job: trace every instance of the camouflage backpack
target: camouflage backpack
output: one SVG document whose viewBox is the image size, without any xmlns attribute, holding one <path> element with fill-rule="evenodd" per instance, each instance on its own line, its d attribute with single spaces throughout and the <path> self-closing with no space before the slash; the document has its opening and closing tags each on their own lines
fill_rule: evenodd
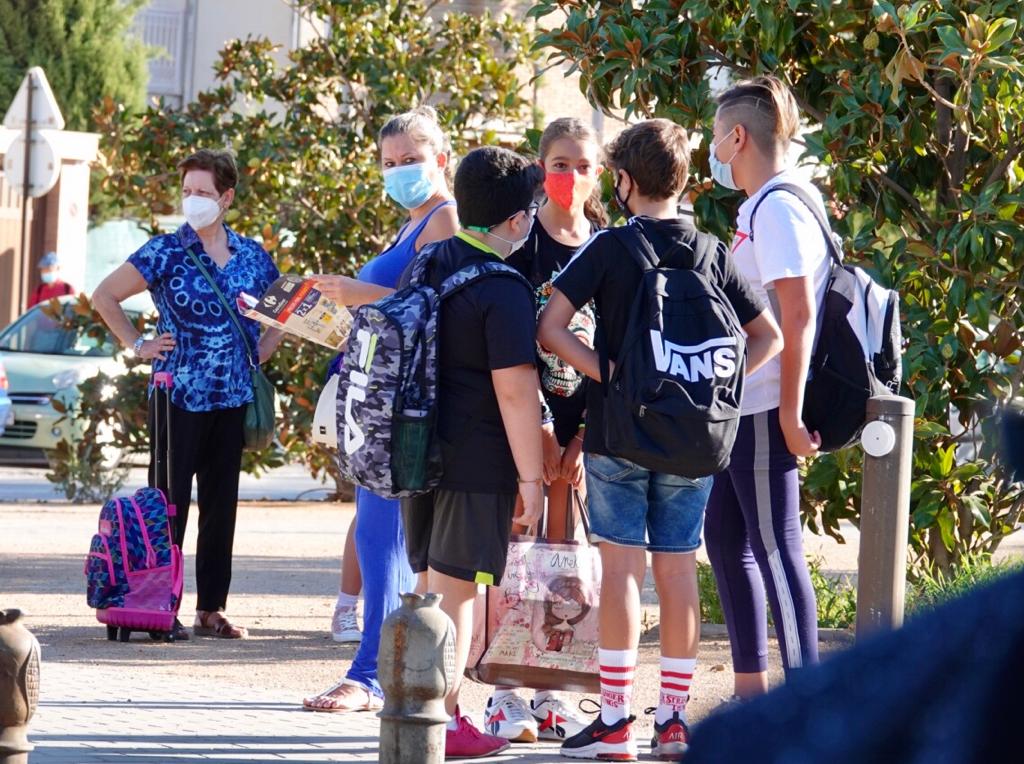
<svg viewBox="0 0 1024 764">
<path fill-rule="evenodd" d="M 443 282 L 439 293 L 430 286 L 426 277 L 435 245 L 426 246 L 415 259 L 409 285 L 388 296 L 356 310 L 347 349 L 340 373 L 337 401 L 338 454 L 341 474 L 353 483 L 386 498 L 410 497 L 435 489 L 442 474 L 440 450 L 436 435 L 437 411 L 437 340 L 441 301 L 488 276 L 511 277 L 527 283 L 517 271 L 501 262 L 477 263 L 458 270 Z"/>
</svg>

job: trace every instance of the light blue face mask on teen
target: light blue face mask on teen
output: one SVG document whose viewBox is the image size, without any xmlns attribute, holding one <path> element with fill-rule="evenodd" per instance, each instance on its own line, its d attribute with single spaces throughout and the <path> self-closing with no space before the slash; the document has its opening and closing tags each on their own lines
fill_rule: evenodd
<svg viewBox="0 0 1024 764">
<path fill-rule="evenodd" d="M 386 193 L 399 204 L 407 209 L 414 209 L 424 204 L 435 192 L 434 180 L 429 176 L 425 163 L 418 163 L 385 169 L 383 173 Z"/>
<path fill-rule="evenodd" d="M 728 162 L 723 162 L 717 158 L 716 152 L 719 145 L 720 145 L 732 135 L 732 130 L 730 133 L 724 137 L 718 142 L 712 144 L 709 154 L 709 161 L 710 169 L 713 179 L 725 188 L 732 190 L 739 190 L 739 186 L 735 182 L 733 177 L 731 163 L 735 157 L 738 149 L 733 155 Z"/>
</svg>

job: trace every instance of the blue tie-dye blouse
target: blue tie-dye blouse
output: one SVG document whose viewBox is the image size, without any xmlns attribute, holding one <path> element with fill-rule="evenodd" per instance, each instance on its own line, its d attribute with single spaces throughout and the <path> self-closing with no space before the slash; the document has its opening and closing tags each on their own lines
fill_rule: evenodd
<svg viewBox="0 0 1024 764">
<path fill-rule="evenodd" d="M 214 292 L 186 250 L 192 246 L 232 307 L 240 291 L 259 297 L 280 274 L 269 255 L 256 241 L 240 236 L 225 225 L 231 257 L 222 269 L 205 253 L 201 240 L 189 225 L 185 224 L 174 233 L 155 237 L 128 258 L 145 280 L 159 313 L 157 332 L 174 334 L 176 345 L 165 361 L 152 360 L 153 372 L 170 371 L 174 376 L 171 399 L 175 405 L 189 411 L 198 412 L 242 406 L 252 400 L 252 384 L 246 348 L 236 328 Z M 252 348 L 256 353 L 260 331 L 258 323 L 238 315 L 247 331 Z"/>
</svg>

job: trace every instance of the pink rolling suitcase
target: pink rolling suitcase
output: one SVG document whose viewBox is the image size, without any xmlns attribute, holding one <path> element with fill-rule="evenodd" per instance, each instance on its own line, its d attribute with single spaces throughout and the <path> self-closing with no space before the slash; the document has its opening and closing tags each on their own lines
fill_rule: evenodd
<svg viewBox="0 0 1024 764">
<path fill-rule="evenodd" d="M 93 536 L 85 564 L 88 605 L 96 609 L 97 620 L 107 625 L 107 639 L 128 642 L 132 631 L 145 631 L 155 640 L 173 641 L 174 624 L 181 602 L 183 587 L 183 561 L 180 547 L 174 543 L 175 506 L 161 490 L 149 487 L 138 490 L 132 496 L 111 498 L 101 510 L 98 533 Z M 156 448 L 156 474 L 165 474 L 170 487 L 170 401 L 171 373 L 156 373 L 153 378 L 154 388 L 153 402 L 158 433 L 161 416 L 166 418 L 167 448 Z"/>
</svg>

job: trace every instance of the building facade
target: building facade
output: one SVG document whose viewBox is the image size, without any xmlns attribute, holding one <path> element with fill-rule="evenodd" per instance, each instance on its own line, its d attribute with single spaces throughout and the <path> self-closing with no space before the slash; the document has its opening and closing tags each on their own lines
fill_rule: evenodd
<svg viewBox="0 0 1024 764">
<path fill-rule="evenodd" d="M 287 0 L 151 0 L 138 16 L 136 28 L 141 39 L 159 52 L 150 62 L 149 96 L 153 99 L 162 98 L 174 108 L 195 99 L 197 94 L 217 86 L 213 68 L 225 43 L 232 39 L 243 39 L 248 36 L 264 36 L 281 47 L 279 53 L 283 62 L 288 52 L 306 44 L 322 32 L 322 27 L 302 14 Z M 580 91 L 578 75 L 567 75 L 564 66 L 547 71 L 533 87 L 533 102 L 544 120 L 573 115 L 592 125 L 604 139 L 612 137 L 625 123 L 605 118 L 593 109 Z M 528 0 L 450 0 L 435 7 L 434 12 L 508 13 L 524 17 L 531 4 Z M 524 71 L 524 79 L 532 75 Z"/>
</svg>

